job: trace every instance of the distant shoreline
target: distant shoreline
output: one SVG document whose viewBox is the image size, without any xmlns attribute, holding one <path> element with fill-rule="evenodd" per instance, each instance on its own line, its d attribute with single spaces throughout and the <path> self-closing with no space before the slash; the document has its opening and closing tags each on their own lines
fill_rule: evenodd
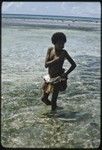
<svg viewBox="0 0 102 150">
<path fill-rule="evenodd" d="M 6 17 L 2 18 L 2 24 L 3 28 L 5 26 L 27 26 L 36 27 L 51 28 L 58 28 L 71 29 L 84 30 L 89 31 L 96 30 L 100 30 L 100 22 L 89 22 L 77 20 L 76 21 L 72 20 L 67 20 L 53 19 L 49 18 L 45 19 L 42 18 L 38 19 L 37 18 L 33 19 L 29 18 L 30 19 L 22 18 L 23 19 L 19 18 L 4 18 Z"/>
<path fill-rule="evenodd" d="M 72 29 L 83 30 L 87 31 L 100 30 L 100 22 L 101 22 L 99 18 L 83 17 L 66 16 L 58 16 L 42 15 L 35 15 L 19 14 L 2 14 L 2 26 L 25 26 L 36 27 L 51 28 L 55 28 Z"/>
<path fill-rule="evenodd" d="M 80 21 L 78 20 L 83 21 L 87 21 L 96 22 L 94 21 L 99 22 L 100 20 L 100 18 L 93 17 L 89 17 L 75 16 L 65 16 L 51 15 L 41 15 L 27 14 L 2 14 L 2 18 L 17 18 L 21 19 L 19 18 L 32 19 L 50 19 L 48 18 L 53 19 L 55 19 L 60 20 L 58 19 L 63 20 L 67 20 Z"/>
</svg>

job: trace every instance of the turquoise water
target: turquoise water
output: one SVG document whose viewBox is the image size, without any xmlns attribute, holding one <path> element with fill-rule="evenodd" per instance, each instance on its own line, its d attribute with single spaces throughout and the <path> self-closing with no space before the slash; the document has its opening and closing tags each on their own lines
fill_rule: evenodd
<svg viewBox="0 0 102 150">
<path fill-rule="evenodd" d="M 94 148 L 99 146 L 100 142 L 100 30 L 96 31 L 90 31 L 59 29 L 58 30 L 53 28 L 50 29 L 20 26 L 6 26 L 2 28 L 2 85 L 1 120 L 1 135 L 2 145 L 6 147 L 47 148 L 90 148 Z M 66 33 L 67 38 L 67 42 L 65 48 L 75 61 L 77 65 L 76 69 L 69 75 L 68 83 L 68 87 L 66 91 L 59 94 L 58 101 L 59 106 L 63 107 L 64 109 L 58 110 L 56 114 L 50 114 L 50 106 L 46 106 L 42 103 L 40 99 L 42 92 L 41 88 L 43 81 L 42 77 L 47 73 L 47 69 L 44 68 L 44 62 L 48 46 L 52 46 L 50 39 L 53 33 L 59 31 Z M 66 69 L 71 65 L 67 62 L 65 62 L 64 66 Z"/>
</svg>

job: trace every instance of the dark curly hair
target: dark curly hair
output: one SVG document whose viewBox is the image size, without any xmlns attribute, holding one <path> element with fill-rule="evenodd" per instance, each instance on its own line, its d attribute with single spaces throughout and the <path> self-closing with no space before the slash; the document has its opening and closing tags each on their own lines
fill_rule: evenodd
<svg viewBox="0 0 102 150">
<path fill-rule="evenodd" d="M 64 33 L 60 32 L 57 32 L 53 34 L 51 38 L 52 43 L 55 44 L 58 42 L 64 42 L 65 44 L 66 40 L 66 37 Z"/>
</svg>

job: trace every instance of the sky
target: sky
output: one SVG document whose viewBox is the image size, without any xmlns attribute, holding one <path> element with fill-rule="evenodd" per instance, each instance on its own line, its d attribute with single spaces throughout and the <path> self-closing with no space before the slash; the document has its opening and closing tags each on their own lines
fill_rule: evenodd
<svg viewBox="0 0 102 150">
<path fill-rule="evenodd" d="M 2 5 L 2 13 L 11 14 L 26 14 L 43 15 L 48 15 L 65 16 L 72 16 L 89 17 L 93 17 L 100 18 L 101 16 L 101 6 L 100 2 L 31 2 L 27 1 L 29 2 L 3 2 Z"/>
</svg>

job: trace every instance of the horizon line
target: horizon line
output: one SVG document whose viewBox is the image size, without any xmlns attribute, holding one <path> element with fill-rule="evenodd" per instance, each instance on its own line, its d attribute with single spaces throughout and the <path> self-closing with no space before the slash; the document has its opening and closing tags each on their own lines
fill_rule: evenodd
<svg viewBox="0 0 102 150">
<path fill-rule="evenodd" d="M 72 16 L 58 15 L 49 15 L 35 14 L 27 14 L 21 13 L 23 14 L 11 13 L 1 13 L 1 15 L 30 15 L 28 16 L 32 15 L 33 17 L 33 15 L 38 16 L 50 16 L 63 17 L 78 17 L 87 18 L 91 18 L 100 19 L 100 17 L 96 17 L 86 16 L 88 17 L 82 16 Z"/>
</svg>

